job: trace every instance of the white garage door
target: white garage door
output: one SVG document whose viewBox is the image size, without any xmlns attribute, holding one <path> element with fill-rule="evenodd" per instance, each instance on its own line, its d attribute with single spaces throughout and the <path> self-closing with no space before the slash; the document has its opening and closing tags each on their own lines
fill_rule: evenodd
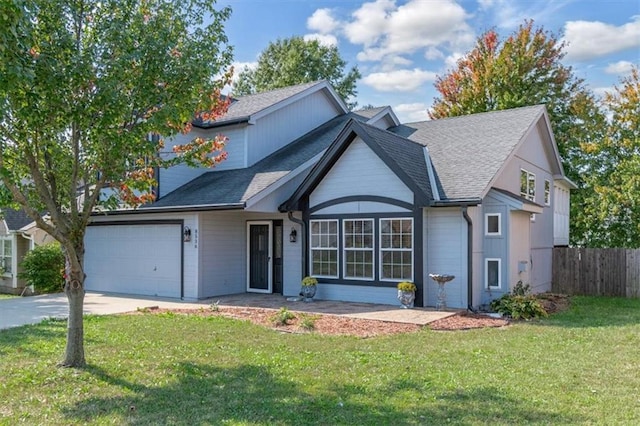
<svg viewBox="0 0 640 426">
<path fill-rule="evenodd" d="M 85 289 L 93 291 L 108 292 L 181 298 L 181 270 L 182 266 L 181 251 L 182 240 L 181 235 L 181 224 L 149 224 L 121 225 L 109 224 L 111 225 L 89 226 L 85 236 L 85 270 L 86 274 Z"/>
</svg>

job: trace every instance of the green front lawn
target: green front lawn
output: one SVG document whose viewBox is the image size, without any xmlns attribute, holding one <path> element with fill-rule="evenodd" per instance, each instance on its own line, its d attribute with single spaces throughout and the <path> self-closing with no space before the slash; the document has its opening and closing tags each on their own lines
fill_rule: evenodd
<svg viewBox="0 0 640 426">
<path fill-rule="evenodd" d="M 640 416 L 640 301 L 608 298 L 574 298 L 572 310 L 539 322 L 520 323 L 506 328 L 451 332 L 422 331 L 418 333 L 366 339 L 278 333 L 246 322 L 219 317 L 202 318 L 168 314 L 154 315 L 91 317 L 86 319 L 86 347 L 89 366 L 84 370 L 56 368 L 64 347 L 65 323 L 53 321 L 0 332 L 0 424 L 161 424 L 298 425 L 302 424 L 389 425 L 416 424 L 639 424 Z"/>
</svg>

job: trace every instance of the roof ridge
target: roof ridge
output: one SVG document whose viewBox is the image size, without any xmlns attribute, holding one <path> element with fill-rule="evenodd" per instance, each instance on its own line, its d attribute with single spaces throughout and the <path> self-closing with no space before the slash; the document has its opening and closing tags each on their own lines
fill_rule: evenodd
<svg viewBox="0 0 640 426">
<path fill-rule="evenodd" d="M 407 125 L 423 123 L 434 122 L 439 122 L 466 118 L 470 117 L 487 116 L 485 115 L 500 114 L 519 110 L 532 109 L 538 109 L 542 107 L 544 108 L 546 104 L 542 103 L 543 104 L 537 104 L 517 107 L 494 110 L 472 113 L 464 114 L 462 115 L 445 117 L 437 119 L 417 121 L 413 122 L 403 123 L 400 125 Z"/>
</svg>

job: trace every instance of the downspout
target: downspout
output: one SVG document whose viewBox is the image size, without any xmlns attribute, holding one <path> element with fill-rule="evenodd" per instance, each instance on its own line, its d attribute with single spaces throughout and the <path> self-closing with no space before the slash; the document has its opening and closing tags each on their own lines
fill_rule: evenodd
<svg viewBox="0 0 640 426">
<path fill-rule="evenodd" d="M 473 224 L 471 219 L 467 212 L 467 206 L 464 206 L 460 209 L 462 210 L 462 214 L 467 223 L 467 264 L 468 272 L 467 289 L 468 307 L 468 311 L 475 312 L 472 306 L 473 288 L 472 290 L 473 279 L 472 281 L 473 275 L 472 269 L 473 265 L 472 263 L 473 247 Z"/>
<path fill-rule="evenodd" d="M 301 229 L 300 235 L 301 251 L 302 251 L 301 256 L 301 280 L 305 276 L 306 256 L 306 248 L 305 250 L 306 242 L 306 235 L 305 224 L 303 220 L 294 217 L 292 211 L 288 211 L 287 214 L 290 221 L 300 225 Z"/>
</svg>

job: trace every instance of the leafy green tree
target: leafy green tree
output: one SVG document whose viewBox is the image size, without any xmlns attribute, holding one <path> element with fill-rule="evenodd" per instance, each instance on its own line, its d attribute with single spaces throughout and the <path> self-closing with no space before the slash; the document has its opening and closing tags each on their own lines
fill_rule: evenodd
<svg viewBox="0 0 640 426">
<path fill-rule="evenodd" d="M 568 176 L 574 180 L 579 180 L 579 165 L 582 154 L 580 143 L 590 135 L 581 130 L 602 118 L 593 95 L 585 89 L 582 80 L 574 76 L 571 68 L 562 64 L 564 44 L 553 34 L 540 27 L 536 29 L 532 20 L 524 22 L 513 34 L 501 41 L 498 33 L 492 29 L 483 34 L 477 39 L 475 48 L 458 61 L 456 68 L 436 79 L 435 86 L 440 96 L 435 98 L 429 113 L 432 119 L 539 104 L 546 104 L 554 133 Z"/>
<path fill-rule="evenodd" d="M 579 206 L 572 221 L 574 226 L 578 244 L 593 247 L 617 247 L 640 248 L 640 73 L 638 67 L 634 67 L 629 75 L 621 79 L 621 84 L 604 95 L 603 105 L 610 114 L 610 118 L 605 127 L 605 131 L 602 137 L 583 143 L 583 148 L 591 160 L 584 167 L 584 186 L 588 189 L 579 201 Z"/>
<path fill-rule="evenodd" d="M 234 94 L 239 95 L 252 94 L 293 85 L 322 80 L 326 80 L 330 82 L 342 98 L 347 101 L 350 109 L 355 107 L 356 103 L 350 100 L 356 96 L 356 82 L 362 76 L 356 66 L 352 67 L 349 71 L 345 70 L 346 62 L 340 55 L 336 46 L 327 46 L 320 43 L 316 40 L 305 40 L 301 37 L 292 37 L 271 42 L 265 50 L 259 55 L 257 68 L 253 69 L 246 68 L 241 71 L 234 86 Z"/>
<path fill-rule="evenodd" d="M 229 80 L 228 68 L 232 58 L 222 25 L 229 16 L 230 8 L 216 9 L 211 0 L 9 0 L 0 2 L 0 173 L 5 201 L 21 206 L 38 225 L 61 243 L 65 256 L 65 292 L 69 301 L 67 341 L 63 365 L 76 367 L 85 365 L 83 322 L 84 280 L 84 235 L 92 213 L 98 208 L 112 208 L 124 205 L 135 206 L 153 199 L 153 167 L 180 163 L 214 165 L 223 158 L 224 138 L 200 139 L 175 147 L 173 156 L 159 158 L 164 141 L 148 136 L 187 133 L 195 113 L 204 119 L 213 118 L 225 110 L 226 105 L 220 101 L 219 91 Z M 44 211 L 51 217 L 45 221 L 39 213 Z M 101 197 L 106 188 L 110 196 Z"/>
</svg>

